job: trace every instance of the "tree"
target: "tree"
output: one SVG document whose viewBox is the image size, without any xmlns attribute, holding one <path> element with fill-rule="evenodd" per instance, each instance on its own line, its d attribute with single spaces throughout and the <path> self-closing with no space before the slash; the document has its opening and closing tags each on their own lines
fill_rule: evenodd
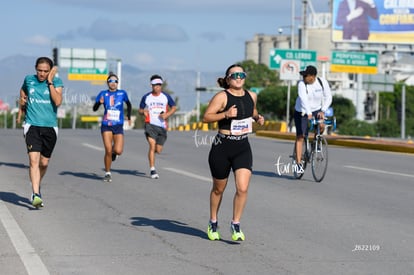
<svg viewBox="0 0 414 275">
<path fill-rule="evenodd" d="M 378 134 L 384 137 L 395 137 L 400 136 L 401 112 L 402 113 L 401 107 L 402 97 L 402 83 L 399 83 L 394 86 L 394 93 L 385 92 L 381 92 L 379 98 L 379 110 L 377 126 Z M 406 119 L 405 123 L 406 135 L 411 137 L 414 136 L 414 86 L 406 86 L 406 96 L 405 100 L 406 102 L 405 115 Z"/>
<path fill-rule="evenodd" d="M 383 137 L 398 137 L 401 135 L 400 132 L 400 128 L 396 120 L 393 120 L 389 119 L 387 120 L 381 120 L 377 121 L 375 125 L 376 129 L 377 135 Z"/>
<path fill-rule="evenodd" d="M 354 119 L 356 112 L 355 106 L 353 105 L 352 101 L 348 99 L 341 96 L 335 95 L 334 94 L 332 101 L 332 106 L 334 110 L 334 115 L 336 118 L 337 124 L 337 128 L 339 129 L 341 128 L 341 124 L 343 124 Z"/>
<path fill-rule="evenodd" d="M 262 64 L 256 64 L 254 61 L 248 60 L 246 61 L 240 62 L 244 69 L 247 74 L 245 85 L 246 89 L 249 89 L 253 87 L 258 87 L 265 88 L 269 86 L 277 86 L 280 82 L 277 72 L 269 69 L 266 65 Z"/>
<path fill-rule="evenodd" d="M 364 121 L 354 119 L 352 120 L 346 121 L 342 123 L 338 129 L 339 134 L 343 135 L 364 136 L 376 136 L 377 132 L 376 133 L 375 125 Z"/>
<path fill-rule="evenodd" d="M 201 120 L 203 118 L 208 106 L 208 104 L 200 104 L 200 116 Z M 189 122 L 197 122 L 197 117 L 196 115 L 192 115 L 189 120 Z"/>
<path fill-rule="evenodd" d="M 269 119 L 281 120 L 285 119 L 286 115 L 287 93 L 287 86 L 270 86 L 261 91 L 258 96 L 257 107 L 258 111 L 264 115 Z M 294 108 L 295 96 L 291 96 L 289 105 L 290 107 L 290 118 L 294 117 L 293 116 Z M 298 93 L 295 91 L 293 91 L 293 94 Z"/>
<path fill-rule="evenodd" d="M 169 89 L 168 84 L 169 83 L 165 80 L 162 85 L 162 91 L 163 91 L 168 94 L 169 94 L 172 98 L 174 93 L 173 91 Z M 175 99 L 174 100 L 176 104 L 177 108 L 177 110 L 181 109 L 179 107 L 179 97 L 177 96 L 173 98 Z"/>
</svg>

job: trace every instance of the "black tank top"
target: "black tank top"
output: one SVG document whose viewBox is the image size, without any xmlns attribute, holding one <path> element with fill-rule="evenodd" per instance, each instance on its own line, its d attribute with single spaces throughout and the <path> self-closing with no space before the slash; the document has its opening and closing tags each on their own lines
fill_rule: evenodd
<svg viewBox="0 0 414 275">
<path fill-rule="evenodd" d="M 236 105 L 237 109 L 237 117 L 233 118 L 219 120 L 218 123 L 218 128 L 221 129 L 226 130 L 230 130 L 230 126 L 231 122 L 232 119 L 244 119 L 253 116 L 254 104 L 253 100 L 250 94 L 247 90 L 244 90 L 244 95 L 242 96 L 235 96 L 226 90 L 225 90 L 227 97 L 227 103 L 225 108 L 223 112 L 227 111 L 231 106 Z"/>
</svg>

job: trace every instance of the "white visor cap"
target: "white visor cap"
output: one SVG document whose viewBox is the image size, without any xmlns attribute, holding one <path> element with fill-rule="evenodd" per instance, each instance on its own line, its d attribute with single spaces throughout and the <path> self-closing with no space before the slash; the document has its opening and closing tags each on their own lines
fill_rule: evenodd
<svg viewBox="0 0 414 275">
<path fill-rule="evenodd" d="M 163 84 L 163 80 L 158 78 L 155 78 L 157 79 L 153 79 L 151 82 L 151 85 Z"/>
</svg>

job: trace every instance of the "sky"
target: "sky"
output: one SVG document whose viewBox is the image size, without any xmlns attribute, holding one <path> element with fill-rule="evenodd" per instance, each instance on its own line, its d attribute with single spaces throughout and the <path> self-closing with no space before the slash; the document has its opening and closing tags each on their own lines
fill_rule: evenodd
<svg viewBox="0 0 414 275">
<path fill-rule="evenodd" d="M 284 0 L 237 0 L 233 1 L 211 0 L 206 1 L 190 0 L 120 0 L 114 1 L 98 0 L 13 0 L 2 6 L 2 43 L 0 43 L 0 59 L 15 55 L 42 56 L 51 56 L 52 48 L 57 48 L 105 49 L 110 60 L 120 59 L 122 63 L 132 65 L 144 70 L 166 70 L 224 71 L 229 65 L 244 59 L 245 53 L 245 42 L 254 38 L 255 34 L 277 34 L 280 27 L 284 29 L 283 33 L 289 35 L 292 24 L 292 2 Z M 329 12 L 329 0 L 308 0 L 313 6 L 316 12 Z M 302 8 L 302 0 L 295 0 L 295 30 L 299 24 Z"/>
</svg>

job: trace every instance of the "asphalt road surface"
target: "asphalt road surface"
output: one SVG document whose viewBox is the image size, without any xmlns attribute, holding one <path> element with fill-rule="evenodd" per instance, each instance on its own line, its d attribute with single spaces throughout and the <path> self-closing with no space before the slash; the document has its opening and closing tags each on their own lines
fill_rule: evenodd
<svg viewBox="0 0 414 275">
<path fill-rule="evenodd" d="M 229 231 L 235 182 L 231 176 L 218 216 L 222 241 L 209 241 L 205 233 L 209 217 L 209 196 L 211 181 L 207 158 L 214 132 L 170 132 L 163 153 L 157 156 L 156 165 L 160 178 L 156 180 L 150 179 L 147 157 L 148 147 L 142 130 L 126 131 L 124 153 L 112 165 L 112 183 L 103 182 L 103 147 L 99 130 L 61 130 L 56 148 L 42 186 L 45 207 L 34 211 L 29 200 L 31 190 L 28 177 L 28 162 L 21 130 L 0 129 L 0 274 L 241 274 L 412 274 L 414 269 L 414 155 L 329 146 L 329 163 L 327 175 L 321 183 L 315 183 L 309 169 L 301 180 L 293 179 L 289 165 L 293 142 L 251 136 L 249 140 L 253 148 L 254 165 L 248 200 L 241 224 L 246 237 L 245 242 L 233 242 Z"/>
</svg>

